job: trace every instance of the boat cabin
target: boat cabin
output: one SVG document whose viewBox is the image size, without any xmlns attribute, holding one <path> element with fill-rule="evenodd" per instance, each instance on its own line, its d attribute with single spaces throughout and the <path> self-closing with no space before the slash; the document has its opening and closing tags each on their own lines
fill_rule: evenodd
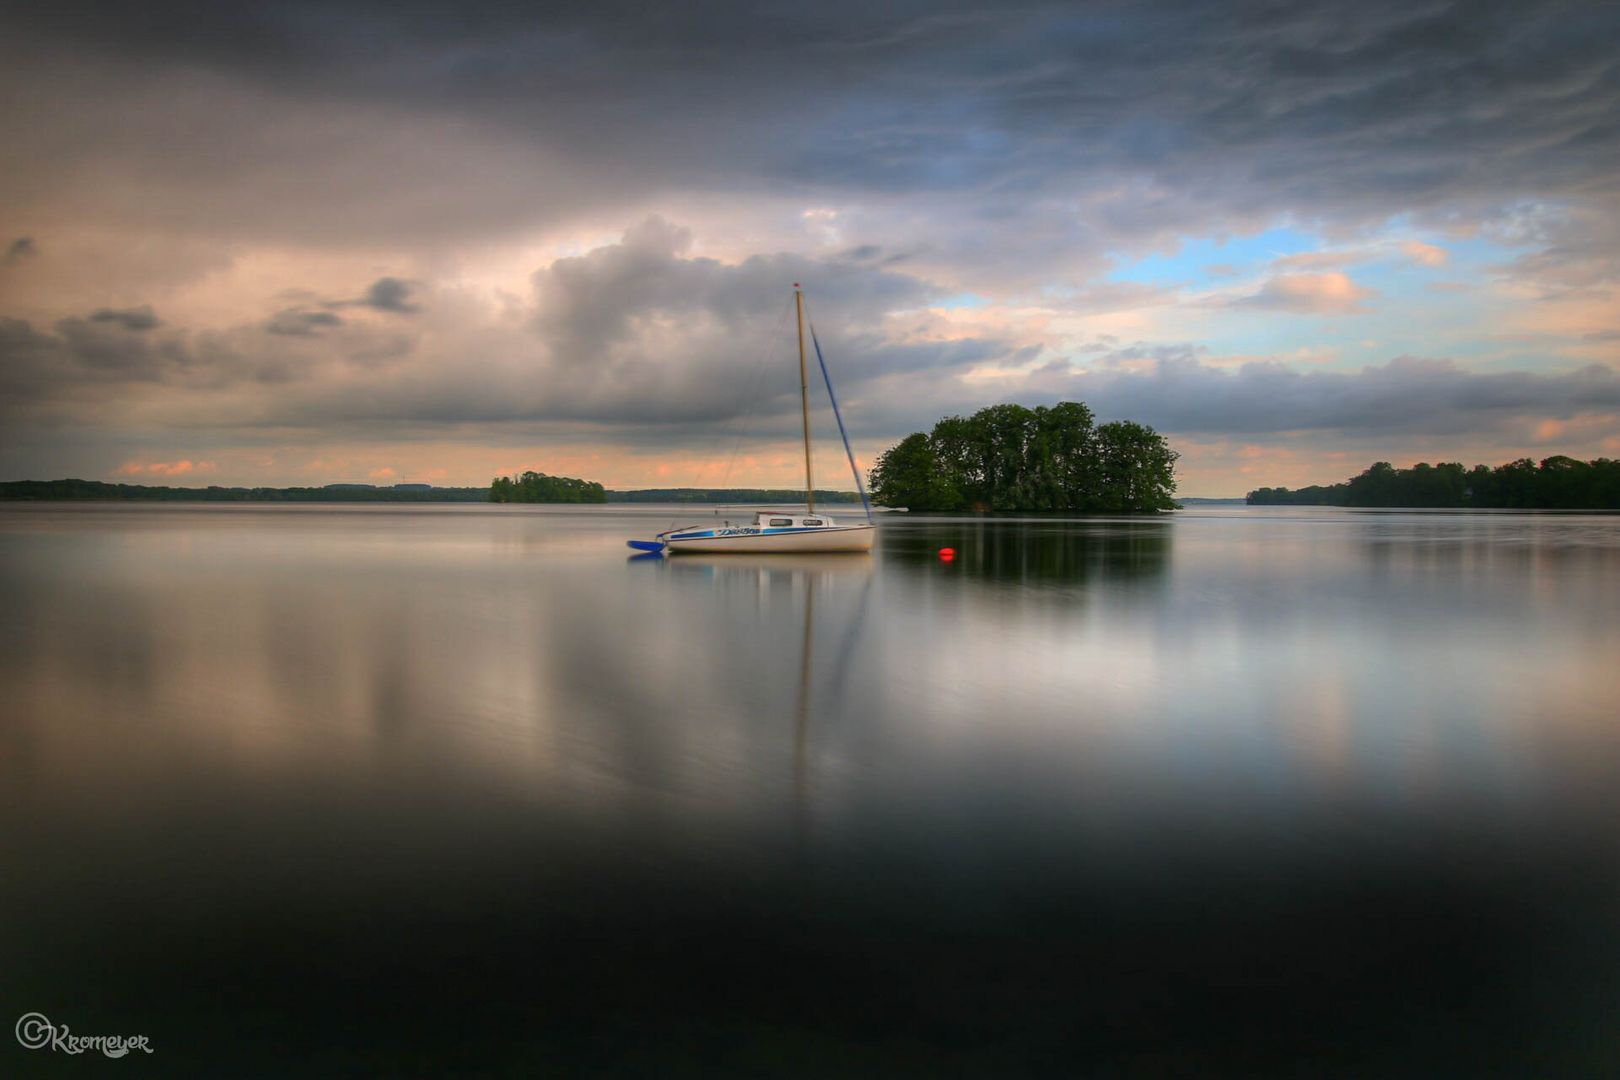
<svg viewBox="0 0 1620 1080">
<path fill-rule="evenodd" d="M 814 528 L 830 526 L 835 523 L 828 517 L 820 514 L 812 515 L 800 513 L 775 511 L 757 511 L 753 526 L 763 529 L 788 528 Z"/>
</svg>

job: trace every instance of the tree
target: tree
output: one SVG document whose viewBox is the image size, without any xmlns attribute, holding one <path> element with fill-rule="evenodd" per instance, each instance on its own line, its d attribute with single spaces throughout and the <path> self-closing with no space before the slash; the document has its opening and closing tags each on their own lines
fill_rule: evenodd
<svg viewBox="0 0 1620 1080">
<path fill-rule="evenodd" d="M 1535 464 L 1529 458 L 1515 460 L 1496 469 L 1497 488 L 1496 493 L 1497 501 L 1493 505 L 1500 507 L 1535 508 L 1541 505 L 1537 500 Z"/>
<path fill-rule="evenodd" d="M 1553 508 L 1576 508 L 1587 504 L 1587 490 L 1591 485 L 1593 469 L 1588 464 L 1564 455 L 1555 455 L 1540 462 L 1538 479 L 1542 505 Z"/>
<path fill-rule="evenodd" d="M 1130 421 L 1115 421 L 1097 427 L 1098 458 L 1103 478 L 1100 492 L 1101 510 L 1129 512 L 1174 510 L 1174 465 L 1180 456 L 1152 428 Z"/>
<path fill-rule="evenodd" d="M 868 475 L 873 500 L 885 505 L 947 510 L 962 506 L 962 496 L 944 471 L 927 435 L 916 432 L 880 455 Z"/>
<path fill-rule="evenodd" d="M 1033 499 L 1033 489 L 1037 486 L 1030 467 L 1029 450 L 1036 420 L 1033 410 L 1014 404 L 1004 404 L 983 408 L 971 418 L 984 477 L 985 489 L 982 500 L 993 510 L 1037 509 Z"/>
<path fill-rule="evenodd" d="M 1355 506 L 1380 507 L 1397 505 L 1395 498 L 1396 479 L 1394 467 L 1389 462 L 1376 462 L 1361 474 L 1348 481 L 1346 495 L 1346 505 Z"/>
<path fill-rule="evenodd" d="M 984 505 L 988 502 L 982 448 L 982 426 L 960 416 L 952 416 L 939 420 L 927 438 L 945 482 L 957 491 L 962 506 Z M 931 509 L 955 508 L 927 506 Z"/>
<path fill-rule="evenodd" d="M 1063 402 L 1049 408 L 1042 407 L 1035 410 L 1036 429 L 1031 456 L 1032 468 L 1041 481 L 1036 497 L 1036 508 L 1056 510 L 1081 510 L 1098 502 L 1101 474 L 1093 412 L 1083 403 Z"/>
</svg>

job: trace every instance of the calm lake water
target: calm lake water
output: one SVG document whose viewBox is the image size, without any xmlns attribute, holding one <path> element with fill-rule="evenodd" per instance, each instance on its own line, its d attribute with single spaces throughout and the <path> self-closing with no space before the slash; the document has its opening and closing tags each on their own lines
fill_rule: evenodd
<svg viewBox="0 0 1620 1080">
<path fill-rule="evenodd" d="M 7 1023 L 34 1010 L 80 1034 L 147 1034 L 153 1056 L 99 1064 L 6 1043 L 0 1070 L 256 1074 L 431 1071 L 647 1075 L 1458 1074 L 1613 1075 L 1620 1058 L 1620 518 L 1211 507 L 1160 520 L 884 518 L 873 556 L 630 559 L 622 542 L 707 513 L 631 508 L 13 505 L 0 508 L 0 999 Z"/>
</svg>

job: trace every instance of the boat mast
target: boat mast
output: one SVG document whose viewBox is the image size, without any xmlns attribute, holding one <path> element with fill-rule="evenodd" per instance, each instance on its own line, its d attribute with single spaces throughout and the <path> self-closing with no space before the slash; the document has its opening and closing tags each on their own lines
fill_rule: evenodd
<svg viewBox="0 0 1620 1080">
<path fill-rule="evenodd" d="M 810 515 L 815 514 L 811 462 L 810 429 L 808 415 L 808 391 L 804 329 L 804 317 L 802 295 L 799 284 L 794 282 L 794 292 L 796 305 L 800 375 L 801 383 L 801 403 L 803 426 L 807 505 L 807 510 Z"/>
</svg>

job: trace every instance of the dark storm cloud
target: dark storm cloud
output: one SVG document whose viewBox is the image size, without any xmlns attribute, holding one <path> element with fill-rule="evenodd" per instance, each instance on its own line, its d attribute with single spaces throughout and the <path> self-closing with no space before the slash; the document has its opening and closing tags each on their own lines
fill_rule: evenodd
<svg viewBox="0 0 1620 1080">
<path fill-rule="evenodd" d="M 138 308 L 122 309 L 103 308 L 96 311 L 89 317 L 91 322 L 112 324 L 126 330 L 138 332 L 151 330 L 161 325 L 161 320 L 158 319 L 150 306 L 143 306 Z"/>
<path fill-rule="evenodd" d="M 0 409 L 9 403 L 14 405 L 24 399 L 38 397 L 46 388 L 54 352 L 57 346 L 56 340 L 35 330 L 28 321 L 0 316 L 0 386 L 5 392 L 0 398 Z"/>
<path fill-rule="evenodd" d="M 155 341 L 135 328 L 124 325 L 120 320 L 99 318 L 100 313 L 87 319 L 71 318 L 58 321 L 56 330 L 65 346 L 65 356 L 75 363 L 78 371 L 95 379 L 109 380 L 161 381 L 173 370 L 191 366 L 191 357 L 173 340 Z"/>
<path fill-rule="evenodd" d="M 389 276 L 385 276 L 374 281 L 363 296 L 357 298 L 327 301 L 325 306 L 329 308 L 363 307 L 392 314 L 415 314 L 422 310 L 422 306 L 411 299 L 416 287 L 415 283 Z"/>
<path fill-rule="evenodd" d="M 1521 198 L 1607 199 L 1620 151 L 1620 7 L 1597 3 L 1200 3 L 963 6 L 950 4 L 588 5 L 573 11 L 509 4 L 323 3 L 233 6 L 160 1 L 151 5 L 91 4 L 17 5 L 13 38 L 112 60 L 96 76 L 112 98 L 123 75 L 152 93 L 149 70 L 207 72 L 209 96 L 256 95 L 221 114 L 233 125 L 209 130 L 207 162 L 163 114 L 122 117 L 134 129 L 103 134 L 130 158 L 186 189 L 190 169 L 208 183 L 200 210 L 215 227 L 302 229 L 316 235 L 406 238 L 447 228 L 487 231 L 614 200 L 686 190 L 961 198 L 955 220 L 934 219 L 943 252 L 968 236 L 986 260 L 1036 227 L 1063 242 L 1028 259 L 1240 217 L 1357 221 Z M 108 102 L 45 97 L 41 110 L 79 112 Z M 353 121 L 324 134 L 324 116 L 344 107 L 366 110 Z M 195 79 L 172 88 L 176 98 L 200 91 Z M 420 152 L 402 144 L 415 131 Z"/>
<path fill-rule="evenodd" d="M 8 267 L 16 265 L 38 254 L 38 249 L 32 238 L 28 236 L 23 236 L 15 239 L 7 246 L 3 254 L 0 254 L 0 266 Z"/>
<path fill-rule="evenodd" d="M 756 255 L 734 264 L 689 255 L 690 232 L 654 216 L 626 232 L 621 242 L 556 261 L 534 275 L 534 307 L 525 346 L 509 353 L 508 364 L 465 372 L 436 372 L 414 387 L 397 384 L 415 417 L 449 423 L 488 419 L 585 421 L 616 426 L 647 425 L 714 433 L 703 426 L 734 419 L 746 426 L 797 408 L 797 379 L 792 350 L 792 284 L 805 285 L 807 310 L 824 343 L 837 348 L 844 385 L 856 386 L 881 374 L 945 373 L 1013 354 L 1013 347 L 994 339 L 897 340 L 888 321 L 898 312 L 921 309 L 938 288 L 912 276 L 835 257 L 819 259 L 789 254 Z"/>
<path fill-rule="evenodd" d="M 314 337 L 322 331 L 343 325 L 344 320 L 333 312 L 289 308 L 276 313 L 266 324 L 265 328 L 269 333 L 293 337 Z"/>
<path fill-rule="evenodd" d="M 188 366 L 190 358 L 169 342 L 156 343 L 147 334 L 128 331 L 115 322 L 90 318 L 60 319 L 53 334 L 37 331 L 28 321 L 11 318 L 0 319 L 0 383 L 6 391 L 2 405 L 9 411 L 18 411 L 34 403 L 44 401 L 63 401 L 87 394 L 94 394 L 109 385 L 161 382 L 174 370 Z"/>
<path fill-rule="evenodd" d="M 1559 374 L 1469 372 L 1451 361 L 1405 357 L 1355 372 L 1301 372 L 1276 363 L 1250 363 L 1232 372 L 1202 363 L 1190 349 L 1139 350 L 1161 357 L 1152 372 L 1135 372 L 1103 369 L 1077 377 L 1064 373 L 1053 381 L 1068 389 L 1056 392 L 1048 386 L 1048 397 L 1075 392 L 1107 418 L 1130 417 L 1172 432 L 1250 435 L 1311 431 L 1374 435 L 1453 436 L 1490 432 L 1543 419 L 1608 413 L 1613 428 L 1620 431 L 1620 373 L 1599 365 Z"/>
<path fill-rule="evenodd" d="M 413 287 L 410 283 L 391 277 L 383 277 L 374 282 L 368 290 L 366 295 L 359 303 L 375 310 L 400 314 L 411 314 L 421 310 L 420 305 L 410 300 Z"/>
<path fill-rule="evenodd" d="M 791 284 L 804 283 L 813 309 L 837 318 L 841 331 L 874 324 L 891 310 L 922 306 L 937 289 L 914 277 L 875 267 L 787 254 L 755 255 L 734 266 L 711 259 L 684 257 L 691 244 L 690 232 L 655 216 L 628 231 L 620 243 L 598 248 L 585 255 L 560 259 L 535 275 L 537 328 L 562 366 L 599 368 L 629 348 L 636 362 L 656 362 L 656 357 L 641 357 L 647 329 L 667 325 L 666 336 L 677 337 L 685 325 L 713 335 L 727 352 L 758 348 L 761 318 L 784 318 Z"/>
<path fill-rule="evenodd" d="M 183 412 L 193 403 L 189 395 L 228 392 L 245 384 L 261 388 L 311 375 L 312 366 L 273 348 L 252 349 L 252 333 L 191 333 L 178 328 L 168 328 L 147 308 L 103 309 L 88 315 L 58 319 L 49 333 L 22 319 L 0 317 L 0 410 L 20 418 L 39 408 L 55 419 L 74 419 L 82 423 L 100 422 L 90 415 L 100 404 L 134 404 L 134 395 L 157 390 Z M 206 413 L 198 419 L 211 427 Z"/>
</svg>

